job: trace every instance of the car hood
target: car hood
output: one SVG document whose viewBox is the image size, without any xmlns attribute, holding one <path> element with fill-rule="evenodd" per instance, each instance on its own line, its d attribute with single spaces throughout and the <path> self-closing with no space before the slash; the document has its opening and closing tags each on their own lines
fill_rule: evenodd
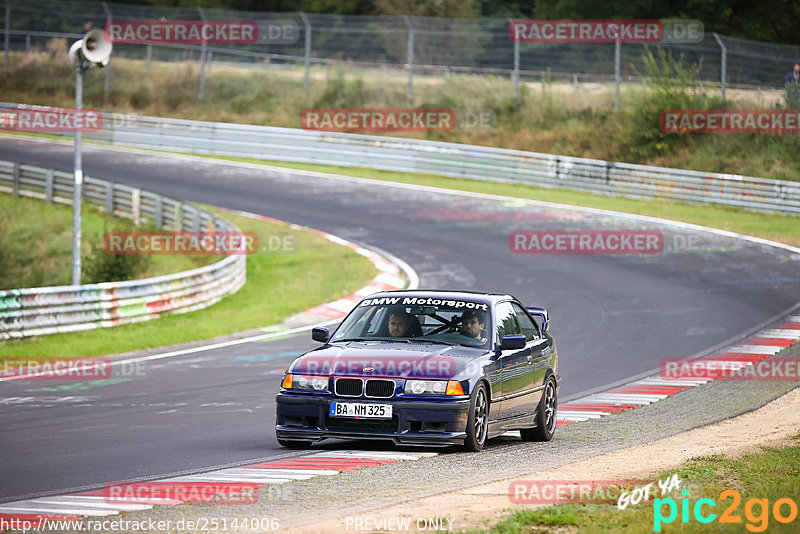
<svg viewBox="0 0 800 534">
<path fill-rule="evenodd" d="M 370 376 L 395 378 L 446 379 L 452 377 L 471 360 L 485 353 L 483 349 L 435 344 L 376 341 L 336 343 L 312 351 L 297 359 L 290 368 L 290 372 L 300 374 L 350 376 Z"/>
</svg>

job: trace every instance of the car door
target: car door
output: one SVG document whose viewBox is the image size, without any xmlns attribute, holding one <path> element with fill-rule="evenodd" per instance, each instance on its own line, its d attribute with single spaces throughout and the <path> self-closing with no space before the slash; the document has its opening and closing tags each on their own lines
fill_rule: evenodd
<svg viewBox="0 0 800 534">
<path fill-rule="evenodd" d="M 530 414 L 534 412 L 541 396 L 548 365 L 551 355 L 552 347 L 548 339 L 542 335 L 536 323 L 519 303 L 513 302 L 512 306 L 521 329 L 526 338 L 526 347 L 530 349 L 528 357 L 530 380 L 530 384 L 533 390 L 528 393 L 525 403 Z"/>
<path fill-rule="evenodd" d="M 502 378 L 502 401 L 501 418 L 505 420 L 521 417 L 530 414 L 530 392 L 534 387 L 533 383 L 534 375 L 531 364 L 531 348 L 527 343 L 525 348 L 501 351 L 500 359 Z M 496 310 L 496 318 L 498 343 L 502 342 L 503 335 L 523 334 L 514 309 L 510 301 L 498 303 Z"/>
</svg>

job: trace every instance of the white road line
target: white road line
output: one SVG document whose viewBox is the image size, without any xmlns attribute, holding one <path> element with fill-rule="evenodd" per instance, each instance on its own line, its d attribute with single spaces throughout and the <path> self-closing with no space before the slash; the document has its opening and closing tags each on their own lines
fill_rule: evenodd
<svg viewBox="0 0 800 534">
<path fill-rule="evenodd" d="M 610 414 L 611 412 L 598 411 L 570 410 L 562 410 L 558 409 L 557 415 L 570 419 L 574 417 L 598 418 L 603 417 Z"/>
<path fill-rule="evenodd" d="M 79 496 L 75 497 L 68 495 L 63 496 L 49 497 L 31 500 L 26 502 L 32 503 L 52 505 L 76 506 L 80 507 L 104 509 L 111 509 L 127 511 L 147 510 L 153 507 L 149 504 L 138 504 L 125 502 L 124 501 L 118 503 L 114 502 L 97 501 L 89 502 L 81 500 Z"/>
<path fill-rule="evenodd" d="M 785 339 L 796 340 L 800 339 L 800 329 L 770 329 L 764 331 L 757 334 L 756 333 L 757 337 L 778 338 Z"/>
<path fill-rule="evenodd" d="M 35 505 L 27 504 L 17 505 L 13 503 L 8 503 L 5 505 L 0 506 L 0 513 L 23 513 L 46 514 L 59 514 L 70 515 L 93 516 L 105 516 L 118 514 L 119 510 L 103 510 L 95 508 L 91 508 L 69 507 L 61 505 Z"/>
<path fill-rule="evenodd" d="M 737 345 L 725 350 L 725 352 L 733 353 L 754 354 L 764 354 L 773 355 L 783 350 L 785 347 L 772 345 Z"/>
<path fill-rule="evenodd" d="M 658 377 L 651 377 L 634 382 L 623 387 L 640 385 L 645 386 L 681 386 L 692 387 L 709 382 L 709 380 L 703 379 L 677 379 L 671 380 Z"/>
</svg>

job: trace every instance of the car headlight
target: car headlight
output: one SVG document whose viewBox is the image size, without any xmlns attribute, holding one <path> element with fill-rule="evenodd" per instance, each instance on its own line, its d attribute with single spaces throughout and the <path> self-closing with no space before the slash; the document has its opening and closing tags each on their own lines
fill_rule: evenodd
<svg viewBox="0 0 800 534">
<path fill-rule="evenodd" d="M 326 376 L 302 375 L 287 373 L 284 378 L 282 385 L 284 389 L 322 391 L 328 389 L 329 378 Z"/>
<path fill-rule="evenodd" d="M 442 395 L 446 393 L 447 389 L 448 381 L 440 380 L 407 380 L 405 384 L 404 393 L 414 395 Z"/>
</svg>

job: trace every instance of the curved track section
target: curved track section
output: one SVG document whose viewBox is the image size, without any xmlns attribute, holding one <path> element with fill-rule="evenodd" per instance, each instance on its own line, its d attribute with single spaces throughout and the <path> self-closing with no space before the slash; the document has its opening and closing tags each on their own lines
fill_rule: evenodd
<svg viewBox="0 0 800 534">
<path fill-rule="evenodd" d="M 179 198 L 247 211 L 309 226 L 383 249 L 409 263 L 419 274 L 421 287 L 510 292 L 524 301 L 550 308 L 561 357 L 562 400 L 654 369 L 662 358 L 688 357 L 742 337 L 763 322 L 790 309 L 800 298 L 797 253 L 732 237 L 618 215 L 543 206 L 520 201 L 417 189 L 407 186 L 192 158 L 91 147 L 84 149 L 84 169 L 88 174 L 146 188 Z M 215 467 L 253 463 L 289 454 L 274 442 L 274 399 L 281 371 L 290 360 L 315 344 L 304 335 L 183 356 L 154 363 L 143 376 L 110 386 L 64 382 L 59 390 L 48 390 L 50 383 L 0 383 L 0 417 L 5 455 L 0 477 L 0 500 L 99 487 L 109 481 L 177 476 Z M 663 233 L 665 250 L 658 254 L 512 254 L 508 235 L 515 230 L 575 230 L 655 230 Z M 71 167 L 71 145 L 2 138 L 0 157 L 64 169 Z"/>
</svg>

